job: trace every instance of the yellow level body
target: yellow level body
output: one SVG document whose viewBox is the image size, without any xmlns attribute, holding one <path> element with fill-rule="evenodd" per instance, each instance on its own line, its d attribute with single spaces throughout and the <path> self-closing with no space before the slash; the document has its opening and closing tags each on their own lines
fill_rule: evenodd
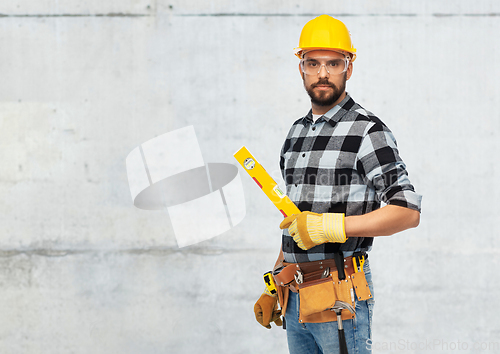
<svg viewBox="0 0 500 354">
<path fill-rule="evenodd" d="M 301 212 L 297 207 L 279 187 L 277 183 L 272 178 L 262 166 L 252 155 L 244 145 L 234 155 L 237 161 L 241 164 L 244 169 L 254 180 L 271 201 L 280 211 L 284 217 L 294 214 L 298 214 Z"/>
</svg>

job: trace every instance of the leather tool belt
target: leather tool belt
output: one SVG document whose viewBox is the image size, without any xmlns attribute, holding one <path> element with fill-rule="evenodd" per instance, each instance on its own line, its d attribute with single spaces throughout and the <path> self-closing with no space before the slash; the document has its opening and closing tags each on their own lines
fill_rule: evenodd
<svg viewBox="0 0 500 354">
<path fill-rule="evenodd" d="M 314 323 L 336 321 L 337 319 L 335 312 L 330 310 L 337 300 L 345 302 L 355 307 L 355 296 L 358 301 L 363 301 L 371 298 L 372 296 L 362 269 L 356 270 L 353 265 L 352 257 L 343 258 L 340 253 L 337 262 L 333 259 L 301 263 L 288 263 L 284 262 L 276 267 L 273 272 L 274 279 L 278 289 L 278 296 L 283 316 L 285 313 L 288 300 L 288 290 L 299 293 L 300 301 L 300 311 L 299 322 Z M 342 311 L 342 319 L 350 319 L 355 316 L 348 311 Z M 342 264 L 341 270 L 337 269 L 337 264 Z"/>
</svg>

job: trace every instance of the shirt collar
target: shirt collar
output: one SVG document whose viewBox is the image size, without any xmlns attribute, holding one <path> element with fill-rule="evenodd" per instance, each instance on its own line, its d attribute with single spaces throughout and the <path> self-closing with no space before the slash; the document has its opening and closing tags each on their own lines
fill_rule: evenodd
<svg viewBox="0 0 500 354">
<path fill-rule="evenodd" d="M 333 126 L 336 125 L 349 109 L 353 106 L 354 102 L 350 96 L 346 91 L 346 97 L 338 104 L 332 108 L 326 113 L 321 117 L 318 120 L 322 118 Z M 303 119 L 304 126 L 308 120 L 312 124 L 312 108 L 308 113 Z"/>
</svg>

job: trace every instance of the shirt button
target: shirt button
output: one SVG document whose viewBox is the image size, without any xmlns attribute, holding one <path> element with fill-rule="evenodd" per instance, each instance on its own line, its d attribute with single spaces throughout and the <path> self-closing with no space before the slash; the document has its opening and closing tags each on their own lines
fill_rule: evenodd
<svg viewBox="0 0 500 354">
<path fill-rule="evenodd" d="M 299 186 L 297 185 L 299 184 L 295 184 L 295 187 Z"/>
<path fill-rule="evenodd" d="M 302 157 L 305 157 L 305 153 L 303 153 Z"/>
</svg>

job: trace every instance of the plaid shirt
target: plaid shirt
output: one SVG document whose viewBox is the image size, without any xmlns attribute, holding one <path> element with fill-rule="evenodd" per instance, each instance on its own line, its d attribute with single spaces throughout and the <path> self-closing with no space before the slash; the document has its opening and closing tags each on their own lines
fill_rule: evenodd
<svg viewBox="0 0 500 354">
<path fill-rule="evenodd" d="M 409 180 L 405 165 L 399 155 L 395 138 L 386 125 L 374 115 L 363 108 L 348 95 L 343 101 L 313 123 L 311 111 L 304 117 L 294 122 L 282 147 L 280 159 L 280 166 L 286 185 L 287 194 L 301 211 L 311 211 L 317 213 L 343 213 L 347 216 L 365 214 L 380 208 L 381 201 L 389 205 L 401 206 L 420 211 L 421 196 L 415 193 L 414 188 Z M 351 237 L 344 244 L 328 243 L 319 245 L 307 251 L 300 249 L 285 228 L 282 238 L 283 250 L 286 262 L 305 262 L 333 258 L 333 254 L 339 250 L 347 254 L 357 251 L 370 251 L 374 238 Z"/>
</svg>

